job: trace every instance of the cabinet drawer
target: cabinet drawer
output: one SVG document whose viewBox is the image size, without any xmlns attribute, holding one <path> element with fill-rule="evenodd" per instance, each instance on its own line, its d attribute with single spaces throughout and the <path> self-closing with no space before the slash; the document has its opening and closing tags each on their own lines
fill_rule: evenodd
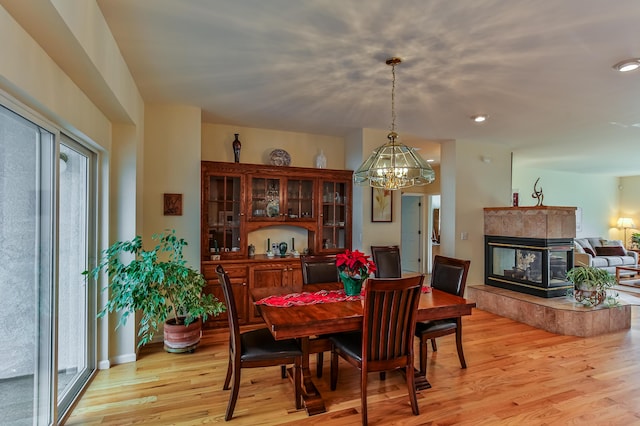
<svg viewBox="0 0 640 426">
<path fill-rule="evenodd" d="M 246 281 L 247 274 L 247 270 L 246 266 L 238 266 L 228 265 L 230 266 L 223 265 L 224 270 L 230 278 L 244 278 Z M 203 274 L 207 280 L 215 280 L 217 283 L 217 275 L 216 271 L 217 265 L 213 264 L 207 264 L 203 266 Z"/>
</svg>

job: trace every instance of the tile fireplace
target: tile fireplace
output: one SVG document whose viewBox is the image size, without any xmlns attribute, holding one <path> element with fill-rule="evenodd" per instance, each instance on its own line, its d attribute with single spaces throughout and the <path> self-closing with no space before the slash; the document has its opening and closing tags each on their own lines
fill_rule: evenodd
<svg viewBox="0 0 640 426">
<path fill-rule="evenodd" d="M 563 296 L 574 286 L 566 280 L 566 273 L 574 266 L 573 249 L 573 239 L 575 235 L 575 207 L 533 207 L 485 208 L 485 284 L 546 298 Z"/>
</svg>

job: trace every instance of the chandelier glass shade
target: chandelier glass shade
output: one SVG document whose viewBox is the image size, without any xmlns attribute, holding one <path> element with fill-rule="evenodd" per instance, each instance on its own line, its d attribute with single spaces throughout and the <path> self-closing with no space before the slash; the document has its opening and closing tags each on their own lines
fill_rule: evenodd
<svg viewBox="0 0 640 426">
<path fill-rule="evenodd" d="M 398 135 L 395 131 L 395 65 L 401 63 L 400 58 L 390 58 L 385 62 L 392 67 L 392 87 L 391 106 L 392 118 L 391 131 L 387 136 L 388 142 L 374 150 L 367 160 L 355 172 L 353 178 L 355 184 L 364 185 L 368 184 L 372 187 L 393 190 L 431 183 L 435 178 L 435 173 L 429 165 L 414 149 L 403 144 L 398 141 Z"/>
<path fill-rule="evenodd" d="M 397 141 L 397 135 L 394 131 L 388 134 L 389 142 L 377 148 L 354 174 L 354 184 L 368 184 L 373 187 L 393 190 L 418 185 L 430 184 L 435 178 L 435 174 L 431 167 L 411 148 Z"/>
</svg>

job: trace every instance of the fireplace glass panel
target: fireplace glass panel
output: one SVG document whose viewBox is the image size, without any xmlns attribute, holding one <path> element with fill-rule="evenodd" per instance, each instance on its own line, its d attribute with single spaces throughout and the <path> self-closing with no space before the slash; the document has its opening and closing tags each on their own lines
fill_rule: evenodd
<svg viewBox="0 0 640 426">
<path fill-rule="evenodd" d="M 573 248 L 571 240 L 553 240 L 522 238 L 486 236 L 486 257 L 485 284 L 496 286 L 545 297 L 554 297 L 566 294 L 566 289 L 571 287 L 566 278 L 567 271 L 573 267 Z"/>
</svg>

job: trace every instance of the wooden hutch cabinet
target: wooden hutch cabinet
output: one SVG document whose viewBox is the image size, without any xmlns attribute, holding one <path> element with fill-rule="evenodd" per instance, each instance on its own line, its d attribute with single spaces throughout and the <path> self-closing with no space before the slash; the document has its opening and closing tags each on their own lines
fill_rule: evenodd
<svg viewBox="0 0 640 426">
<path fill-rule="evenodd" d="M 352 208 L 352 171 L 202 161 L 201 166 L 201 269 L 207 281 L 205 292 L 212 293 L 220 300 L 225 301 L 215 271 L 217 264 L 223 265 L 231 280 L 240 318 L 240 324 L 258 323 L 262 321 L 250 300 L 251 288 L 297 284 L 302 282 L 300 258 L 292 256 L 270 258 L 263 254 L 248 256 L 248 236 L 253 231 L 271 226 L 293 226 L 307 230 L 309 252 L 315 254 L 335 254 L 351 248 Z M 206 328 L 228 326 L 226 313 L 207 320 Z"/>
</svg>

